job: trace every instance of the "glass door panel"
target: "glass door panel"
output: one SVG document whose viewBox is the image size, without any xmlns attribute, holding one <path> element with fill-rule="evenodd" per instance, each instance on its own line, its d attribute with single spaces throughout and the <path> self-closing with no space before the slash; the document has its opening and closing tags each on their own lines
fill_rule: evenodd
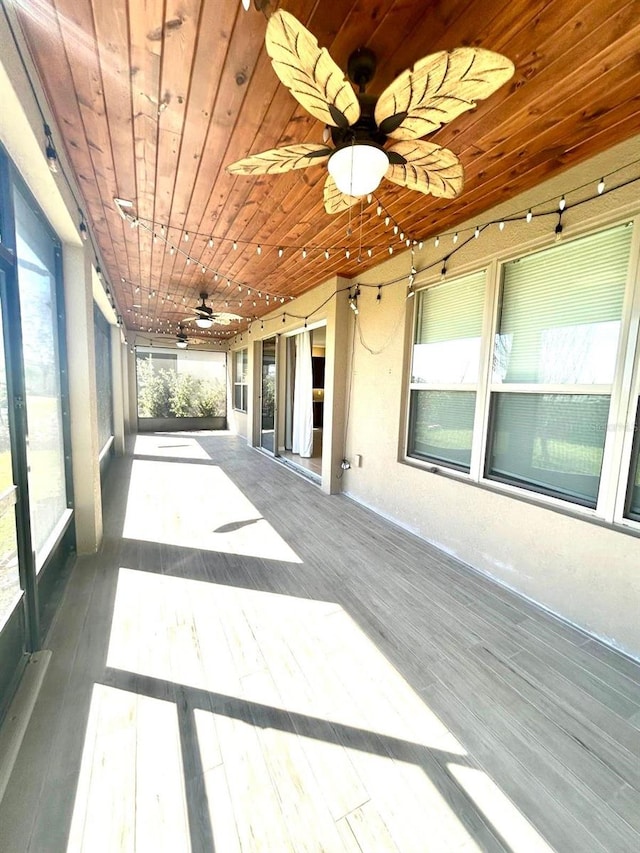
<svg viewBox="0 0 640 853">
<path fill-rule="evenodd" d="M 20 585 L 17 551 L 16 518 L 15 514 L 16 488 L 13 482 L 9 421 L 7 377 L 4 348 L 0 344 L 0 631 L 14 609 L 22 593 Z M 3 331 L 2 309 L 0 304 L 0 332 Z M 0 270 L 0 276 L 4 275 Z"/>
<path fill-rule="evenodd" d="M 264 340 L 262 344 L 261 402 L 261 421 L 260 446 L 271 453 L 275 453 L 275 408 L 276 386 L 276 345 L 277 339 L 273 337 Z"/>
</svg>

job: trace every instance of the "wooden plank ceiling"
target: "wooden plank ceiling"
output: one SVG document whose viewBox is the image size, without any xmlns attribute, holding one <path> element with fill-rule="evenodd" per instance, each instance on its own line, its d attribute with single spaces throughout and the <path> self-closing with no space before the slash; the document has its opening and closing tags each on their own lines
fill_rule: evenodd
<svg viewBox="0 0 640 853">
<path fill-rule="evenodd" d="M 273 0 L 262 14 L 253 4 L 248 12 L 235 0 L 19 0 L 20 21 L 63 137 L 54 142 L 66 151 L 82 191 L 85 213 L 127 329 L 175 333 L 177 323 L 190 315 L 201 291 L 208 292 L 213 309 L 256 318 L 274 308 L 275 297 L 295 297 L 335 274 L 351 277 L 386 258 L 394 221 L 417 240 L 448 231 L 560 171 L 640 132 L 640 14 L 637 0 L 339 0 Z M 233 178 L 224 166 L 246 155 L 291 142 L 322 142 L 322 123 L 308 116 L 278 80 L 263 46 L 267 16 L 276 5 L 296 15 L 317 37 L 343 69 L 352 50 L 365 45 L 376 52 L 379 67 L 368 92 L 378 95 L 398 74 L 426 54 L 463 45 L 481 46 L 505 54 L 516 64 L 515 77 L 492 96 L 428 138 L 458 154 L 465 169 L 465 186 L 460 198 L 448 201 L 401 189 L 384 180 L 375 195 L 392 218 L 389 227 L 377 213 L 377 201 L 353 209 L 352 236 L 348 236 L 349 213 L 328 217 L 321 202 L 326 169 L 320 165 L 284 175 Z M 141 226 L 133 228 L 116 212 L 114 197 L 131 200 Z"/>
</svg>

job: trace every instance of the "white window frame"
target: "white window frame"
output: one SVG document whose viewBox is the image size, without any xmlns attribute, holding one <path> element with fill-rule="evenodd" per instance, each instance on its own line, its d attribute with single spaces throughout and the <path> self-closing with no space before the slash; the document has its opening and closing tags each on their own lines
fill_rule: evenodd
<svg viewBox="0 0 640 853">
<path fill-rule="evenodd" d="M 408 361 L 402 461 L 416 467 L 480 485 L 527 501 L 640 532 L 640 522 L 624 516 L 630 478 L 636 415 L 640 391 L 640 213 L 584 227 L 577 227 L 570 239 L 576 239 L 631 222 L 633 231 L 623 303 L 615 373 L 611 385 L 572 385 L 569 393 L 566 385 L 543 385 L 492 383 L 492 362 L 502 285 L 504 265 L 511 261 L 551 247 L 554 242 L 545 240 L 516 253 L 511 253 L 478 262 L 475 266 L 462 267 L 454 278 L 463 277 L 474 271 L 486 270 L 487 278 L 479 374 L 477 388 L 464 385 L 442 387 L 436 390 L 476 390 L 476 409 L 469 473 L 445 464 L 423 460 L 408 455 L 409 441 L 411 391 L 427 387 L 411 382 L 412 356 Z M 485 475 L 486 457 L 489 440 L 491 393 L 555 393 L 577 395 L 610 395 L 610 405 L 596 507 L 592 508 L 575 502 L 495 480 Z M 417 309 L 414 304 L 412 314 L 411 349 L 415 343 Z M 433 280 L 420 289 L 436 286 L 439 282 Z"/>
<path fill-rule="evenodd" d="M 246 413 L 248 406 L 248 346 L 241 349 L 233 351 L 232 363 L 233 379 L 233 389 L 232 408 L 236 411 Z M 238 381 L 238 364 L 239 360 L 246 360 L 247 371 L 246 372 L 246 382 Z M 244 403 L 244 407 L 240 407 L 236 406 L 236 390 L 238 387 L 240 390 L 241 403 Z"/>
</svg>

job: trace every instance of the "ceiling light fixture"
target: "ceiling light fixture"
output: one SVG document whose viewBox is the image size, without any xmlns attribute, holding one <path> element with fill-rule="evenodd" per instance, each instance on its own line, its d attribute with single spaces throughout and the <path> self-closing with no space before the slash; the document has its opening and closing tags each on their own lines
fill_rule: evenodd
<svg viewBox="0 0 640 853">
<path fill-rule="evenodd" d="M 336 149 L 331 155 L 328 162 L 328 169 L 340 192 L 355 197 L 364 196 L 376 190 L 389 167 L 389 158 L 385 151 L 379 146 L 369 143 L 358 142 Z"/>
</svg>

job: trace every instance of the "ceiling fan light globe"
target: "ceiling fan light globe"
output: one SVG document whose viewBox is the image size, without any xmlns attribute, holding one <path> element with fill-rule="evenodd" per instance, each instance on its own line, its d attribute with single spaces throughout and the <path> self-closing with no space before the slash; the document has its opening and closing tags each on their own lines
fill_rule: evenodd
<svg viewBox="0 0 640 853">
<path fill-rule="evenodd" d="M 328 169 L 341 193 L 355 197 L 364 196 L 375 191 L 378 187 L 389 166 L 389 160 L 385 151 L 378 146 L 367 143 L 356 143 L 345 146 L 334 151 L 331 155 L 328 162 Z"/>
<path fill-rule="evenodd" d="M 213 321 L 207 317 L 201 316 L 196 319 L 196 324 L 199 328 L 206 329 L 210 328 L 213 324 Z"/>
<path fill-rule="evenodd" d="M 186 349 L 189 343 L 185 340 L 179 340 L 176 342 L 176 346 L 181 349 Z"/>
</svg>

